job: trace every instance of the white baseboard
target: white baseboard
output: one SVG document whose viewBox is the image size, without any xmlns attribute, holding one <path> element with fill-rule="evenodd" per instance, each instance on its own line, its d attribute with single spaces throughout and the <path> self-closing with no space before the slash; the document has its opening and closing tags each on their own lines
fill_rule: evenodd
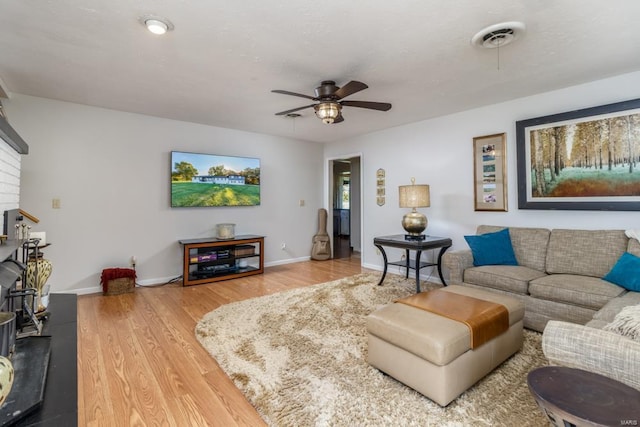
<svg viewBox="0 0 640 427">
<path fill-rule="evenodd" d="M 96 286 L 94 287 L 78 289 L 71 289 L 58 292 L 53 291 L 50 293 L 70 293 L 78 295 L 85 295 L 98 293 L 102 293 L 102 287 L 100 286 Z"/>
<path fill-rule="evenodd" d="M 136 285 L 141 287 L 148 286 L 154 286 L 166 283 L 180 276 L 179 273 L 178 275 L 165 277 L 137 280 Z M 85 295 L 98 293 L 102 293 L 102 287 L 100 286 L 86 288 L 66 290 L 58 293 L 73 293 L 79 295 Z M 309 256 L 304 257 L 294 258 L 265 263 L 265 268 L 275 266 L 307 261 L 311 260 Z"/>
<path fill-rule="evenodd" d="M 178 274 L 177 276 L 173 276 L 141 280 L 136 280 L 136 285 L 141 287 L 148 286 L 152 286 L 166 283 L 180 276 Z M 98 293 L 102 293 L 102 286 L 95 286 L 93 287 L 84 288 L 78 289 L 72 289 L 61 291 L 53 291 L 50 293 L 70 293 L 78 295 L 85 295 Z"/>
<path fill-rule="evenodd" d="M 265 263 L 265 267 L 268 267 L 282 265 L 300 262 L 308 261 L 311 259 L 309 255 L 304 257 L 294 258 L 284 260 L 280 260 L 267 263 Z"/>
<path fill-rule="evenodd" d="M 362 267 L 378 271 L 382 271 L 384 267 L 377 265 L 365 263 L 364 263 L 363 262 Z"/>
<path fill-rule="evenodd" d="M 161 284 L 166 284 L 171 281 L 182 276 L 179 273 L 178 275 L 159 278 L 147 279 L 141 280 L 137 280 L 136 283 L 137 285 L 142 287 L 147 286 L 153 286 Z"/>
<path fill-rule="evenodd" d="M 442 284 L 437 272 L 437 267 L 435 266 L 422 268 L 420 276 L 421 281 L 428 280 L 426 281 Z M 392 265 L 394 266 L 388 266 L 387 274 L 392 274 L 396 275 L 405 276 L 405 268 L 403 267 Z M 383 270 L 383 266 L 370 264 L 363 264 L 363 267 L 374 270 L 382 272 Z M 415 270 L 410 270 L 409 274 L 409 278 L 415 279 Z M 427 275 L 428 268 L 431 268 L 431 270 Z"/>
</svg>

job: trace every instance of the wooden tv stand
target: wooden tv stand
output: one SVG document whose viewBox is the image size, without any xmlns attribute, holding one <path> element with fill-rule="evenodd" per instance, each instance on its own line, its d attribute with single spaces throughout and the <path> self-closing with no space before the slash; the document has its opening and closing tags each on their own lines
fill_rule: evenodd
<svg viewBox="0 0 640 427">
<path fill-rule="evenodd" d="M 205 238 L 180 240 L 179 242 L 183 247 L 183 286 L 209 283 L 264 273 L 264 236 L 250 235 L 239 235 L 232 239 Z"/>
</svg>

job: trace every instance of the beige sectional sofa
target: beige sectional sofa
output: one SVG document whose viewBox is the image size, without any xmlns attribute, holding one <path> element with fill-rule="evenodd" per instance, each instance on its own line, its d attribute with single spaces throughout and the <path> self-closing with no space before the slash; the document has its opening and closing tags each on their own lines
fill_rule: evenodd
<svg viewBox="0 0 640 427">
<path fill-rule="evenodd" d="M 511 241 L 518 265 L 489 265 L 474 267 L 471 250 L 452 251 L 444 254 L 443 265 L 449 273 L 448 283 L 485 289 L 519 298 L 525 305 L 524 327 L 543 332 L 543 350 L 551 363 L 579 368 L 599 373 L 640 389 L 640 342 L 610 330 L 612 324 L 624 307 L 640 305 L 640 293 L 627 290 L 602 279 L 625 251 L 640 257 L 640 241 L 629 239 L 622 230 L 579 230 L 509 227 Z M 477 234 L 496 232 L 506 227 L 481 225 L 477 230 Z"/>
<path fill-rule="evenodd" d="M 518 266 L 490 265 L 474 267 L 471 250 L 450 251 L 444 254 L 442 262 L 449 275 L 448 283 L 489 289 L 519 298 L 525 303 L 524 327 L 542 332 L 549 320 L 560 320 L 584 325 L 611 300 L 627 293 L 625 289 L 602 279 L 611 269 L 626 250 L 640 257 L 640 241 L 628 238 L 623 230 L 579 230 L 508 227 L 514 252 L 518 262 Z M 506 227 L 482 225 L 477 228 L 477 235 L 499 231 Z"/>
<path fill-rule="evenodd" d="M 640 292 L 628 292 L 622 296 L 613 299 L 594 315 L 593 319 L 585 325 L 581 325 L 562 321 L 549 321 L 543 333 L 542 342 L 543 352 L 551 364 L 566 366 L 591 371 L 615 379 L 640 390 L 640 342 L 609 330 L 624 307 L 640 304 Z"/>
</svg>

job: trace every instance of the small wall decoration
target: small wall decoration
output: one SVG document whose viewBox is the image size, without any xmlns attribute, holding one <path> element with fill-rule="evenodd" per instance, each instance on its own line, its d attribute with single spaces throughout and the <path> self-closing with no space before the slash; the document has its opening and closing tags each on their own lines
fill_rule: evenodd
<svg viewBox="0 0 640 427">
<path fill-rule="evenodd" d="M 385 203 L 385 170 L 381 168 L 376 171 L 376 185 L 377 183 L 376 192 L 376 201 L 378 206 L 383 206 Z"/>
<path fill-rule="evenodd" d="M 524 209 L 598 210 L 640 210 L 640 99 L 627 101 L 525 120 L 516 122 L 517 139 L 518 207 Z"/>
<path fill-rule="evenodd" d="M 473 139 L 474 161 L 474 211 L 507 211 L 506 153 L 506 133 L 501 133 L 486 136 L 476 137 Z"/>
</svg>

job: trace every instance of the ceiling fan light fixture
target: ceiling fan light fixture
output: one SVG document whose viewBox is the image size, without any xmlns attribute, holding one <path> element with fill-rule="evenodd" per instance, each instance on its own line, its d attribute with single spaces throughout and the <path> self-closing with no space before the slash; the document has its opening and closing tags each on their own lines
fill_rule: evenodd
<svg viewBox="0 0 640 427">
<path fill-rule="evenodd" d="M 292 113 L 309 108 L 313 107 L 316 115 L 326 124 L 335 124 L 344 122 L 344 118 L 341 112 L 342 108 L 346 106 L 381 111 L 388 111 L 393 106 L 389 103 L 364 101 L 342 100 L 369 87 L 366 84 L 358 81 L 350 81 L 342 87 L 335 86 L 335 81 L 325 80 L 315 90 L 316 97 L 284 90 L 273 90 L 270 92 L 281 94 L 295 96 L 319 102 L 275 113 L 276 116 L 287 116 Z"/>
<path fill-rule="evenodd" d="M 316 115 L 326 124 L 332 124 L 339 115 L 342 107 L 339 103 L 333 102 L 322 102 L 324 103 L 317 104 L 314 108 Z"/>
</svg>

